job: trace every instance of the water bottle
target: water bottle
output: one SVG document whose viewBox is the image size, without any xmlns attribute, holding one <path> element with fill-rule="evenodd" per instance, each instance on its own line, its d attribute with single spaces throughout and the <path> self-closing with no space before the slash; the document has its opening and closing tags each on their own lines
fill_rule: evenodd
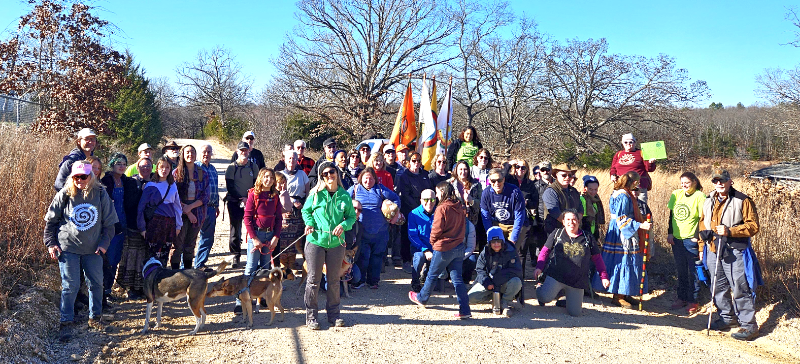
<svg viewBox="0 0 800 364">
<path fill-rule="evenodd" d="M 696 262 L 695 260 L 695 267 L 696 271 L 697 279 L 702 282 L 706 285 L 708 286 L 708 280 L 703 264 L 701 260 L 697 260 Z"/>
<path fill-rule="evenodd" d="M 499 316 L 502 312 L 501 301 L 501 293 L 499 292 L 493 292 L 493 313 Z"/>
</svg>

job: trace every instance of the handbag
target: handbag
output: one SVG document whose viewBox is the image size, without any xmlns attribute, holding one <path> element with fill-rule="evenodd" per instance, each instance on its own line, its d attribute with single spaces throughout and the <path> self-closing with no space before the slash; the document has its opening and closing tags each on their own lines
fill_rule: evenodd
<svg viewBox="0 0 800 364">
<path fill-rule="evenodd" d="M 148 223 L 154 218 L 156 210 L 164 201 L 172 185 L 171 182 L 163 195 L 161 200 L 158 204 L 145 206 L 144 210 L 143 211 L 143 215 L 146 223 Z"/>
</svg>

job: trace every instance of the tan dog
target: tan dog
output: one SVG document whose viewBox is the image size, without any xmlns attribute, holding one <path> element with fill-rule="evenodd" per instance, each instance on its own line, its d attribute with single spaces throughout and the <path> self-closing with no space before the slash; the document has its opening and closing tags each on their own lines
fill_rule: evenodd
<svg viewBox="0 0 800 364">
<path fill-rule="evenodd" d="M 342 277 L 343 279 L 345 273 L 350 269 L 355 262 L 357 252 L 357 248 L 349 250 L 345 250 L 345 256 L 341 268 L 342 275 L 338 278 L 340 282 Z M 302 267 L 302 273 L 303 275 L 299 285 L 297 294 L 304 292 L 305 286 L 306 281 L 308 276 L 307 263 L 304 258 L 304 261 Z M 344 297 L 350 298 L 349 289 L 347 285 L 348 284 L 344 284 Z M 327 275 L 327 266 L 323 264 L 323 268 L 322 270 L 323 274 Z M 328 287 L 330 288 L 330 282 Z"/>
<path fill-rule="evenodd" d="M 280 321 L 283 321 L 285 316 L 284 309 L 280 303 L 283 289 L 282 283 L 284 275 L 282 268 L 277 267 L 269 270 L 263 270 L 257 273 L 250 284 L 250 288 L 246 287 L 250 277 L 244 275 L 233 277 L 221 281 L 210 283 L 206 297 L 234 296 L 239 294 L 239 298 L 242 303 L 243 313 L 243 319 L 247 320 L 249 329 L 253 326 L 253 305 L 251 300 L 254 298 L 264 298 L 271 312 L 271 317 L 268 326 L 272 324 L 276 313 L 275 308 L 280 309 L 281 314 Z M 256 304 L 255 313 L 259 312 L 258 302 Z"/>
</svg>

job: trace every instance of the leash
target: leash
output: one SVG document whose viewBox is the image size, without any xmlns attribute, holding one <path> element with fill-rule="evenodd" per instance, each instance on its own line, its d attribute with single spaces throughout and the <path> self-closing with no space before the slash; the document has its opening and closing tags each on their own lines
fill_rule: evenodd
<svg viewBox="0 0 800 364">
<path fill-rule="evenodd" d="M 266 268 L 266 263 L 265 265 L 261 265 L 257 267 L 257 269 L 250 274 L 246 287 L 241 289 L 236 295 L 238 297 L 241 293 L 250 288 L 251 284 L 254 279 L 258 274 L 260 272 Z M 299 237 L 276 255 L 280 256 L 291 247 L 300 240 L 308 234 L 304 234 Z M 271 254 L 270 264 L 274 268 L 274 258 Z M 268 252 L 272 253 L 273 249 Z"/>
</svg>

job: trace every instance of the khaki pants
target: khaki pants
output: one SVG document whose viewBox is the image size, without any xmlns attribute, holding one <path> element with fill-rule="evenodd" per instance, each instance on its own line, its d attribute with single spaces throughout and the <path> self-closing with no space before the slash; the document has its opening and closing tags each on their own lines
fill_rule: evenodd
<svg viewBox="0 0 800 364">
<path fill-rule="evenodd" d="M 518 240 L 519 241 L 515 242 L 514 241 L 517 252 L 521 254 L 525 246 L 527 240 L 529 227 L 527 226 L 522 226 L 519 231 Z M 513 230 L 513 225 L 499 224 L 498 225 L 501 229 L 506 240 L 509 241 L 511 240 L 509 238 Z"/>
</svg>

